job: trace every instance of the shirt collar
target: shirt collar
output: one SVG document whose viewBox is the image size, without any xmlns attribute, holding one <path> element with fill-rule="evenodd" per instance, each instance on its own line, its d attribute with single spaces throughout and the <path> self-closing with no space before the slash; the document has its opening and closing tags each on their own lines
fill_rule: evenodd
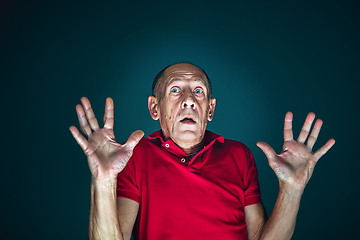
<svg viewBox="0 0 360 240">
<path fill-rule="evenodd" d="M 205 131 L 204 141 L 204 145 L 206 146 L 213 142 L 218 141 L 221 143 L 224 143 L 224 138 L 221 136 L 208 130 Z M 162 131 L 163 130 L 159 130 L 149 135 L 148 138 L 149 140 L 156 139 L 160 139 L 162 144 L 165 143 L 164 138 Z M 170 141 L 172 141 L 171 139 Z"/>
<path fill-rule="evenodd" d="M 193 164 L 198 156 L 212 147 L 217 140 L 220 143 L 224 143 L 224 138 L 221 136 L 212 132 L 207 130 L 205 131 L 204 142 L 204 148 L 201 150 L 194 156 L 190 160 L 187 156 L 171 139 L 164 141 L 162 130 L 160 130 L 155 132 L 148 136 L 148 139 L 151 140 L 160 139 L 161 143 L 160 145 L 169 152 L 173 154 L 179 158 L 182 163 L 186 164 L 188 169 L 188 171 L 201 175 L 200 167 L 194 167 Z M 187 163 L 183 163 L 187 161 L 189 162 Z"/>
</svg>

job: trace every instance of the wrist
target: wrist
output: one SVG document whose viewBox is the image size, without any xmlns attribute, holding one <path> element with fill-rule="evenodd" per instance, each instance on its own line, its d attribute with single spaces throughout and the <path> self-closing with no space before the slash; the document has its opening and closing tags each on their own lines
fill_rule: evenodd
<svg viewBox="0 0 360 240">
<path fill-rule="evenodd" d="M 100 178 L 102 179 L 96 178 L 92 178 L 91 183 L 91 187 L 95 189 L 104 189 L 102 190 L 109 189 L 116 189 L 117 185 L 117 177 L 110 177 L 110 176 L 106 178 Z"/>
<path fill-rule="evenodd" d="M 282 192 L 286 193 L 287 195 L 297 197 L 301 197 L 304 191 L 304 189 L 303 187 L 296 184 L 294 184 L 286 182 L 281 182 L 280 180 L 279 185 L 279 191 Z"/>
</svg>

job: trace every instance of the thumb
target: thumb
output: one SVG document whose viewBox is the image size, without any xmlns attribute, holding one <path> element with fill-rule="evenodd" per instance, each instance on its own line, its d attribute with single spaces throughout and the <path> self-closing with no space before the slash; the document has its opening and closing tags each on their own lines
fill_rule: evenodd
<svg viewBox="0 0 360 240">
<path fill-rule="evenodd" d="M 262 150 L 268 159 L 269 160 L 273 159 L 276 155 L 276 154 L 273 148 L 268 144 L 264 142 L 259 141 L 256 145 Z"/>
<path fill-rule="evenodd" d="M 133 132 L 128 139 L 126 143 L 126 145 L 129 149 L 133 150 L 135 147 L 139 142 L 144 135 L 144 132 L 140 130 L 136 130 L 138 131 Z"/>
</svg>

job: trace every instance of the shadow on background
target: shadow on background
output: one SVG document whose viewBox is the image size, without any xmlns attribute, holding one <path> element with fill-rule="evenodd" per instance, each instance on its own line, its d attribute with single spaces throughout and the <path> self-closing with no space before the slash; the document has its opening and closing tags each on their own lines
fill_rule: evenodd
<svg viewBox="0 0 360 240">
<path fill-rule="evenodd" d="M 73 139 L 68 129 L 72 125 L 78 126 L 75 108 L 83 95 L 89 98 L 99 119 L 102 118 L 106 96 L 115 99 L 115 131 L 118 141 L 125 141 L 134 130 L 143 129 L 147 135 L 159 129 L 159 124 L 150 118 L 147 108 L 147 97 L 151 92 L 152 79 L 158 71 L 169 64 L 181 61 L 190 61 L 206 70 L 212 81 L 217 104 L 214 121 L 209 124 L 209 129 L 228 138 L 244 142 L 253 152 L 258 168 L 265 207 L 270 215 L 277 196 L 278 182 L 263 153 L 255 145 L 257 141 L 265 141 L 281 152 L 283 119 L 287 111 L 294 111 L 294 136 L 297 135 L 308 112 L 313 110 L 324 123 L 316 149 L 333 136 L 337 141 L 336 145 L 320 160 L 303 196 L 293 239 L 360 239 L 358 232 L 360 210 L 354 202 L 359 198 L 358 190 L 360 165 L 356 138 L 359 134 L 358 91 L 360 53 L 359 49 L 360 5 L 358 1 L 308 1 L 304 2 L 232 1 L 180 1 L 175 3 L 162 1 L 121 1 L 109 3 L 94 1 L 81 2 L 45 1 L 2 1 L 0 5 L 0 68 L 3 133 L 1 176 L 0 239 L 87 239 L 87 227 L 90 196 L 90 174 L 83 152 Z"/>
</svg>

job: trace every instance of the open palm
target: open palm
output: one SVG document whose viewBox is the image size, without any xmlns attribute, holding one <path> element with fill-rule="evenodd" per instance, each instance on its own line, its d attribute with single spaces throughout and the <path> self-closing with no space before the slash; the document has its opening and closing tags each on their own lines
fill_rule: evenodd
<svg viewBox="0 0 360 240">
<path fill-rule="evenodd" d="M 322 120 L 318 119 L 315 123 L 312 131 L 309 137 L 309 134 L 312 124 L 315 118 L 315 114 L 311 112 L 307 116 L 297 141 L 293 140 L 292 122 L 293 116 L 291 112 L 288 112 L 285 117 L 284 130 L 284 140 L 283 149 L 280 154 L 276 154 L 272 147 L 268 144 L 263 142 L 258 142 L 257 144 L 263 151 L 267 157 L 271 168 L 273 169 L 278 178 L 281 183 L 289 184 L 293 187 L 304 189 L 312 175 L 315 166 L 319 159 L 334 145 L 335 141 L 334 139 L 327 140 L 327 143 L 314 153 L 311 151 L 316 141 L 322 125 Z M 306 138 L 307 140 L 305 145 Z"/>
<path fill-rule="evenodd" d="M 114 122 L 114 106 L 112 98 L 107 98 L 106 102 L 104 120 L 104 127 L 101 129 L 91 107 L 89 100 L 84 97 L 81 99 L 82 105 L 77 105 L 76 109 L 79 120 L 81 130 L 87 138 L 81 135 L 77 128 L 73 126 L 69 128 L 73 136 L 84 151 L 87 156 L 89 167 L 93 177 L 99 180 L 108 178 L 109 177 L 113 178 L 117 176 L 117 174 L 123 170 L 131 156 L 132 156 L 133 150 L 144 134 L 142 131 L 138 130 L 131 134 L 127 142 L 122 145 L 116 142 L 113 130 Z"/>
</svg>

